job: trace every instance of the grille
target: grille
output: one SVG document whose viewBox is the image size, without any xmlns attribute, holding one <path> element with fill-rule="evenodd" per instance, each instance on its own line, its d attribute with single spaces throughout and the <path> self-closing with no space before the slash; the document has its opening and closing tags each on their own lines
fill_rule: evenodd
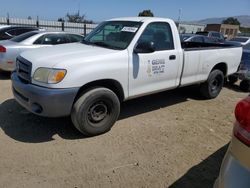
<svg viewBox="0 0 250 188">
<path fill-rule="evenodd" d="M 31 76 L 32 64 L 30 62 L 23 58 L 19 56 L 17 59 L 16 64 L 16 69 L 18 77 L 24 82 L 26 83 L 30 83 L 31 81 Z"/>
</svg>

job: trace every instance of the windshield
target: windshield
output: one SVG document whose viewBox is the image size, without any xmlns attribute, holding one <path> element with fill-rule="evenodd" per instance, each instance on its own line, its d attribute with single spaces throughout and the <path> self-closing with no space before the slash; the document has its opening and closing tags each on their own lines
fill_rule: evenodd
<svg viewBox="0 0 250 188">
<path fill-rule="evenodd" d="M 25 40 L 30 37 L 35 35 L 39 33 L 37 32 L 27 32 L 29 33 L 25 33 L 15 37 L 11 39 L 10 40 L 10 41 L 17 42 L 21 42 Z"/>
<path fill-rule="evenodd" d="M 142 24 L 141 22 L 125 21 L 108 21 L 102 23 L 96 28 L 84 39 L 82 43 L 86 44 L 95 45 L 107 48 L 114 49 L 118 49 L 123 50 L 121 49 L 126 49 L 132 40 L 138 30 Z"/>
<path fill-rule="evenodd" d="M 249 39 L 247 38 L 234 38 L 229 41 L 231 41 L 244 42 L 245 42 Z"/>
</svg>

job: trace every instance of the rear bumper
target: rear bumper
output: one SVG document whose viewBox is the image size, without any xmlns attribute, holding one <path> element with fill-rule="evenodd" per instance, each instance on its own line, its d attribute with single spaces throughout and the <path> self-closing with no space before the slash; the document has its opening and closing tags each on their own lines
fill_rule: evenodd
<svg viewBox="0 0 250 188">
<path fill-rule="evenodd" d="M 12 90 L 15 98 L 17 102 L 31 112 L 38 115 L 48 117 L 61 117 L 70 115 L 72 106 L 76 95 L 79 89 L 80 88 L 60 89 L 56 89 L 46 88 L 38 86 L 31 84 L 25 84 L 20 80 L 14 71 L 11 76 L 12 84 Z"/>
<path fill-rule="evenodd" d="M 232 150 L 233 144 L 231 144 L 222 164 L 219 176 L 215 183 L 214 188 L 249 188 L 250 186 L 250 169 L 239 159 L 234 155 Z M 243 152 L 239 155 L 247 155 L 247 153 L 242 151 Z"/>
<path fill-rule="evenodd" d="M 0 58 L 0 70 L 7 71 L 13 71 L 15 68 L 15 62 L 11 60 L 10 61 L 2 60 Z"/>
</svg>

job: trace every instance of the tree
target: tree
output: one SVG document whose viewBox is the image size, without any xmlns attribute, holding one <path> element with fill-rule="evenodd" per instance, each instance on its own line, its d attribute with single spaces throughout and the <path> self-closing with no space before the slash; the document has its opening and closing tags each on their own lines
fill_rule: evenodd
<svg viewBox="0 0 250 188">
<path fill-rule="evenodd" d="M 230 17 L 222 21 L 222 24 L 227 24 L 236 25 L 240 25 L 240 23 L 237 18 Z"/>
<path fill-rule="evenodd" d="M 71 14 L 67 13 L 66 17 L 66 21 L 68 22 L 79 23 L 87 23 L 91 24 L 94 22 L 91 20 L 87 20 L 85 19 L 85 15 L 80 15 L 80 14 L 78 11 L 77 13 Z M 61 20 L 62 20 L 64 19 L 60 19 L 59 17 L 58 21 Z"/>
<path fill-rule="evenodd" d="M 58 18 L 58 22 L 64 22 L 64 19 L 62 18 Z"/>
<path fill-rule="evenodd" d="M 142 10 L 144 11 L 140 12 L 138 16 L 141 17 L 154 17 L 154 14 L 150 11 L 152 10 Z"/>
<path fill-rule="evenodd" d="M 32 20 L 32 17 L 30 16 L 29 15 L 27 19 L 29 20 Z"/>
</svg>

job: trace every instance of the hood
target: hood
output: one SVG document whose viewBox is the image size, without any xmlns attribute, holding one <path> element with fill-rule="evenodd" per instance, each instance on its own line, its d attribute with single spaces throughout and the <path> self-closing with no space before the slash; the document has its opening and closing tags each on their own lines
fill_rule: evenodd
<svg viewBox="0 0 250 188">
<path fill-rule="evenodd" d="M 95 46 L 82 44 L 83 43 L 73 43 L 71 44 L 64 44 L 55 46 L 36 49 L 32 50 L 33 51 L 28 51 L 21 53 L 21 56 L 31 62 L 33 65 L 43 67 L 54 67 L 55 65 L 59 63 L 71 61 L 74 59 L 87 59 L 90 57 L 94 57 L 101 56 L 117 52 L 117 50 L 113 50 Z"/>
</svg>

